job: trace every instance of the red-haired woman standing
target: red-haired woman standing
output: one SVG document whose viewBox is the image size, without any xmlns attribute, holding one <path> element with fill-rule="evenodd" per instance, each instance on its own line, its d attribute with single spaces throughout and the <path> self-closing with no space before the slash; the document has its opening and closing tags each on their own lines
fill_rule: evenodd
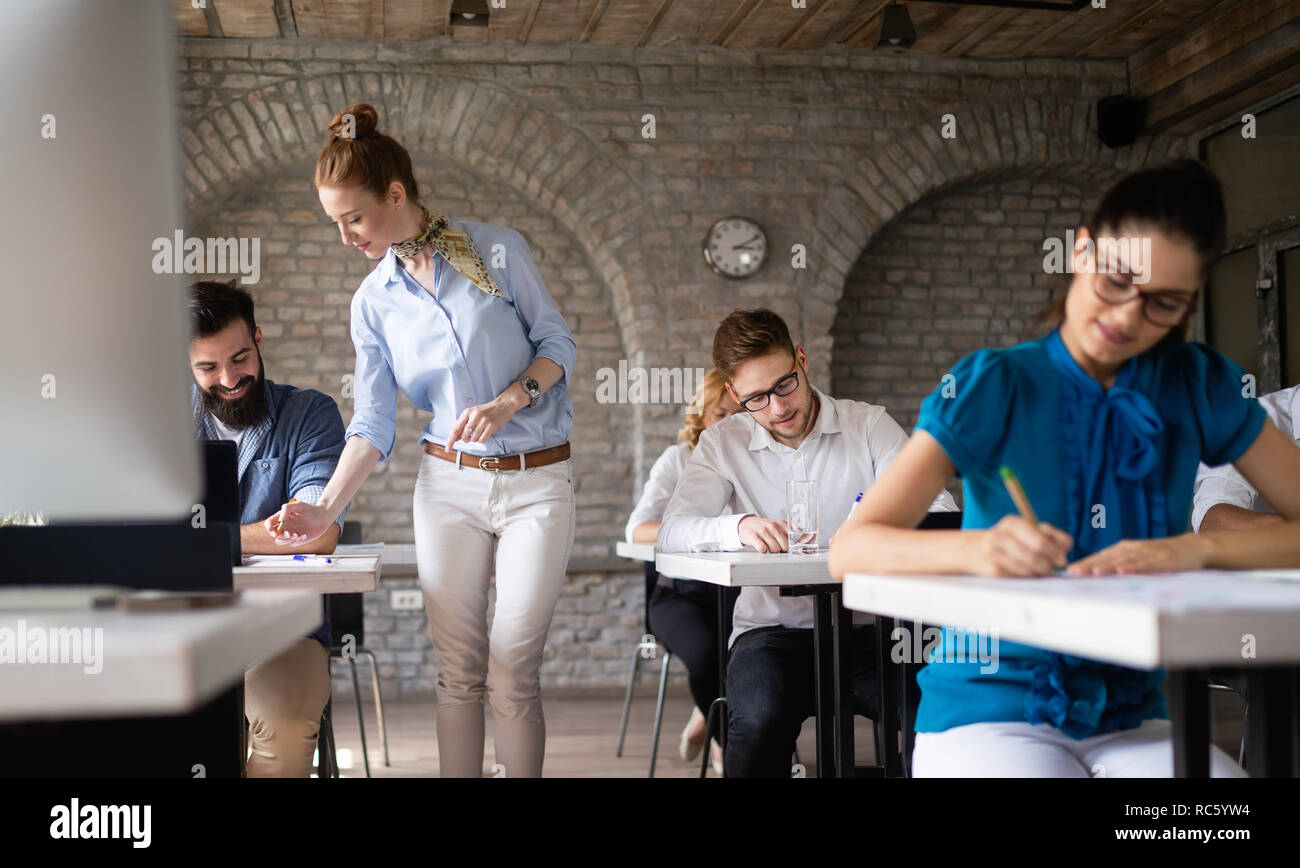
<svg viewBox="0 0 1300 868">
<path fill-rule="evenodd" d="M 317 164 L 314 181 L 325 214 L 338 225 L 342 242 L 377 263 L 351 300 L 351 334 L 356 349 L 355 408 L 341 460 L 318 505 L 289 503 L 266 523 L 270 531 L 283 514 L 283 540 L 314 539 L 344 507 L 380 460 L 387 459 L 395 443 L 397 389 L 416 407 L 434 414 L 420 435 L 424 452 L 415 487 L 413 513 L 419 575 L 438 663 L 437 726 L 441 775 L 478 777 L 483 767 L 485 697 L 494 709 L 496 760 L 509 778 L 541 776 L 545 741 L 539 674 L 543 648 L 571 549 L 575 517 L 568 439 L 574 411 L 567 390 L 576 357 L 576 343 L 546 288 L 519 232 L 487 224 L 456 221 L 422 207 L 407 150 L 377 130 L 378 114 L 371 106 L 359 103 L 337 114 Z M 487 626 L 488 586 L 495 572 L 497 593 L 491 633 Z"/>
</svg>

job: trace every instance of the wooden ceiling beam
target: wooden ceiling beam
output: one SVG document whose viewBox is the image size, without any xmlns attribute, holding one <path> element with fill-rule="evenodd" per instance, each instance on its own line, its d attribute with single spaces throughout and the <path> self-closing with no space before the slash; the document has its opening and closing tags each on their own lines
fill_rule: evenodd
<svg viewBox="0 0 1300 868">
<path fill-rule="evenodd" d="M 1147 98 L 1147 131 L 1154 133 L 1161 132 L 1211 106 L 1216 106 L 1265 81 L 1286 72 L 1300 61 L 1300 20 L 1295 20 L 1180 79 L 1180 80 Z"/>
<path fill-rule="evenodd" d="M 984 23 L 952 45 L 944 52 L 945 56 L 954 57 L 961 56 L 977 46 L 1004 25 L 1012 17 L 1021 14 L 1022 10 L 1014 8 L 1005 8 L 991 17 Z"/>
<path fill-rule="evenodd" d="M 1116 26 L 1108 30 L 1092 41 L 1075 52 L 1076 56 L 1086 55 L 1095 48 L 1108 42 L 1116 36 L 1122 33 L 1134 23 L 1152 14 L 1165 4 L 1169 0 L 1155 0 L 1139 12 Z"/>
<path fill-rule="evenodd" d="M 581 43 L 589 42 L 592 35 L 609 5 L 609 0 L 598 0 L 584 28 L 577 41 Z"/>
<path fill-rule="evenodd" d="M 732 36 L 740 27 L 761 5 L 764 0 L 741 0 L 732 13 L 710 40 L 711 44 L 725 46 Z"/>
<path fill-rule="evenodd" d="M 1073 23 L 1076 15 L 1082 14 L 1083 10 L 1058 13 L 1059 17 L 1046 27 L 1036 32 L 1013 49 L 1012 54 L 1018 57 L 1025 57 L 1039 49 L 1070 27 Z"/>
<path fill-rule="evenodd" d="M 842 17 L 840 25 L 829 32 L 818 48 L 823 48 L 830 45 L 846 42 L 868 25 L 884 6 L 892 0 L 863 0 L 855 8 Z"/>
<path fill-rule="evenodd" d="M 669 8 L 672 4 L 674 0 L 661 0 L 651 17 L 644 27 L 636 42 L 638 47 L 647 45 Z"/>
<path fill-rule="evenodd" d="M 820 11 L 829 4 L 832 0 L 816 0 L 816 2 L 806 10 L 800 21 L 795 24 L 778 42 L 778 46 L 782 48 L 790 48 L 801 33 Z"/>
</svg>

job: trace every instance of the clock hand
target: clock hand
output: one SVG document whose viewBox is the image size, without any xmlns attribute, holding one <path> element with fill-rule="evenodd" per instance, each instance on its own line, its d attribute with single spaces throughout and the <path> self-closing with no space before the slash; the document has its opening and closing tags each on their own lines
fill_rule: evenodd
<svg viewBox="0 0 1300 868">
<path fill-rule="evenodd" d="M 749 239 L 747 241 L 740 245 L 733 246 L 732 250 L 745 249 L 749 249 L 747 246 L 761 237 L 757 234 Z"/>
</svg>

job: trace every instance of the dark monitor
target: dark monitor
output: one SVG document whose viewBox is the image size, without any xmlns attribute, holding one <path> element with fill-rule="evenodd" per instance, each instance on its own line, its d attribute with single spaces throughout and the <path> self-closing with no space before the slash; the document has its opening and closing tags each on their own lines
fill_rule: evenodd
<svg viewBox="0 0 1300 868">
<path fill-rule="evenodd" d="M 54 522 L 45 526 L 0 526 L 0 585 L 116 585 L 143 590 L 203 591 L 231 591 L 233 579 L 231 567 L 241 564 L 239 535 L 240 519 L 236 443 L 224 441 L 198 441 L 205 477 L 203 501 L 192 506 L 188 514 L 168 521 L 69 523 Z"/>
<path fill-rule="evenodd" d="M 201 501 L 206 521 L 209 525 L 226 527 L 230 535 L 231 545 L 231 564 L 238 567 L 241 563 L 240 530 L 241 509 L 238 482 L 238 463 L 237 444 L 228 440 L 200 440 L 203 451 L 204 481 L 204 493 Z"/>
</svg>

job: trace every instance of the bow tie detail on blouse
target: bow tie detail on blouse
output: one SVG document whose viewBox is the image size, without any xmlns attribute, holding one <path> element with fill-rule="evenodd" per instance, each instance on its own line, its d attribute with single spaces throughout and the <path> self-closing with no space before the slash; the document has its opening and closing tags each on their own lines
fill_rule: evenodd
<svg viewBox="0 0 1300 868">
<path fill-rule="evenodd" d="M 1164 425 L 1148 398 L 1142 393 L 1116 385 L 1107 391 L 1101 407 L 1101 426 L 1105 439 L 1104 445 L 1113 459 L 1113 470 L 1121 478 L 1132 481 L 1143 480 L 1157 469 L 1159 455 L 1155 443 L 1155 437 L 1163 432 Z"/>
<path fill-rule="evenodd" d="M 1153 538 L 1166 536 L 1165 504 L 1160 476 L 1160 447 L 1165 425 L 1149 398 L 1136 387 L 1138 358 L 1130 359 L 1117 374 L 1114 385 L 1108 390 L 1081 369 L 1056 331 L 1047 338 L 1048 355 L 1063 376 L 1062 405 L 1064 464 L 1071 516 L 1077 520 L 1074 527 L 1063 528 L 1076 539 L 1072 559 L 1087 556 L 1124 538 Z M 1104 508 L 1105 520 L 1097 521 L 1097 505 Z"/>
</svg>

